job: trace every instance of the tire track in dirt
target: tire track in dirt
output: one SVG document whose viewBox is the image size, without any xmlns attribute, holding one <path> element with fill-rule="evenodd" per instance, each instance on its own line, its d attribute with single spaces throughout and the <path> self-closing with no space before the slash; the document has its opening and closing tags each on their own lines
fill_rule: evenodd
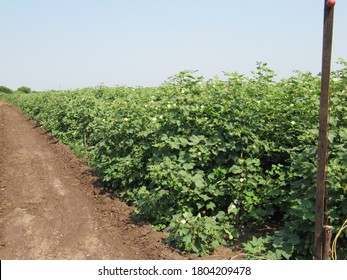
<svg viewBox="0 0 347 280">
<path fill-rule="evenodd" d="M 101 189 L 96 188 L 96 178 L 92 176 L 90 170 L 63 145 L 51 137 L 21 114 L 19 110 L 8 104 L 1 104 L 0 110 L 0 259 L 184 259 L 181 255 L 173 251 L 162 242 L 163 234 L 155 231 L 148 225 L 137 225 L 132 223 L 130 218 L 131 208 L 117 199 L 112 198 Z"/>
</svg>

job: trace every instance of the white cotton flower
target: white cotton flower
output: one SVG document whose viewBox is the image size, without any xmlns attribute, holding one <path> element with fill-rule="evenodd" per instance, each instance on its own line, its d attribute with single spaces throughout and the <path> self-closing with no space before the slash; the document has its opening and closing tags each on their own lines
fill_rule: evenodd
<svg viewBox="0 0 347 280">
<path fill-rule="evenodd" d="M 291 124 L 294 125 L 297 123 L 295 121 L 291 121 Z"/>
<path fill-rule="evenodd" d="M 227 211 L 229 214 L 233 212 L 234 209 L 237 209 L 237 206 L 235 204 L 231 203 L 228 208 Z"/>
<path fill-rule="evenodd" d="M 334 83 L 338 83 L 339 81 L 339 79 L 338 78 L 334 78 L 333 81 Z"/>
<path fill-rule="evenodd" d="M 240 181 L 241 183 L 246 180 L 244 178 L 240 178 Z"/>
<path fill-rule="evenodd" d="M 155 116 L 153 119 L 152 117 L 152 121 L 155 121 L 153 122 L 157 121 L 157 119 Z"/>
<path fill-rule="evenodd" d="M 183 219 L 179 222 L 181 222 L 181 224 L 186 224 L 186 220 Z"/>
<path fill-rule="evenodd" d="M 124 122 L 125 120 L 126 122 L 130 120 L 128 118 L 124 118 Z"/>
</svg>

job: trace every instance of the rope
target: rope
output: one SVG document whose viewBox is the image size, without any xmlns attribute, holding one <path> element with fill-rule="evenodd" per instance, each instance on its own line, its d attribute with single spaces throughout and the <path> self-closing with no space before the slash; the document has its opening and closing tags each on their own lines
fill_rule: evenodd
<svg viewBox="0 0 347 280">
<path fill-rule="evenodd" d="M 338 232 L 332 244 L 332 254 L 331 259 L 333 260 L 337 260 L 337 241 L 339 237 L 345 228 L 346 230 L 347 228 L 347 218 Z"/>
</svg>

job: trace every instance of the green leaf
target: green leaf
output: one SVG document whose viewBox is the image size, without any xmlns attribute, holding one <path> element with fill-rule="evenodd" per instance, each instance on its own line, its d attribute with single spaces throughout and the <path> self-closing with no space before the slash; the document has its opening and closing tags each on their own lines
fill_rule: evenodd
<svg viewBox="0 0 347 280">
<path fill-rule="evenodd" d="M 190 140 L 189 145 L 196 145 L 200 142 L 200 138 L 197 136 L 196 135 L 192 135 L 189 139 Z"/>
<path fill-rule="evenodd" d="M 205 205 L 205 203 L 199 202 L 200 201 L 196 202 L 196 205 L 197 209 L 202 209 Z"/>
<path fill-rule="evenodd" d="M 288 260 L 289 260 L 289 259 L 291 255 L 286 252 L 283 250 L 282 249 L 281 253 L 284 258 Z"/>
<path fill-rule="evenodd" d="M 183 167 L 185 170 L 190 170 L 194 168 L 195 164 L 193 163 L 185 163 L 184 162 Z"/>
<path fill-rule="evenodd" d="M 213 248 L 217 248 L 220 244 L 218 240 L 213 240 L 211 244 Z"/>
<path fill-rule="evenodd" d="M 339 132 L 339 136 L 344 140 L 347 140 L 347 128 L 341 128 Z"/>
<path fill-rule="evenodd" d="M 208 195 L 202 194 L 201 193 L 200 198 L 203 199 L 205 201 L 207 201 L 211 199 Z"/>
<path fill-rule="evenodd" d="M 288 238 L 288 242 L 294 245 L 296 245 L 300 243 L 300 238 L 299 236 L 295 234 L 291 234 Z"/>
<path fill-rule="evenodd" d="M 243 170 L 238 166 L 236 165 L 234 165 L 228 170 L 234 174 L 238 174 L 242 173 Z"/>
<path fill-rule="evenodd" d="M 330 143 L 333 143 L 334 139 L 336 136 L 335 132 L 332 130 L 330 132 L 329 130 L 328 139 Z"/>
<path fill-rule="evenodd" d="M 210 202 L 206 204 L 206 209 L 210 210 L 214 210 L 216 208 L 216 204 L 211 201 Z"/>
<path fill-rule="evenodd" d="M 201 188 L 205 186 L 205 183 L 203 178 L 201 174 L 195 174 L 192 179 L 197 188 Z"/>
<path fill-rule="evenodd" d="M 330 118 L 330 124 L 335 127 L 337 125 L 338 119 L 332 116 Z"/>
<path fill-rule="evenodd" d="M 185 235 L 183 238 L 180 239 L 185 243 L 191 243 L 192 235 L 190 234 Z"/>
<path fill-rule="evenodd" d="M 189 143 L 189 142 L 186 138 L 180 137 L 179 136 L 179 140 L 182 146 L 184 147 L 188 145 Z"/>
</svg>

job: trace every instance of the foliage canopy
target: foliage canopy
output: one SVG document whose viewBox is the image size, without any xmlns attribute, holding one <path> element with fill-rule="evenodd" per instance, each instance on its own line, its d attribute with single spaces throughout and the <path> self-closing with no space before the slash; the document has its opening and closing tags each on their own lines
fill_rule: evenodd
<svg viewBox="0 0 347 280">
<path fill-rule="evenodd" d="M 318 110 L 319 106 L 320 77 L 297 71 L 293 77 L 279 81 L 274 80 L 275 73 L 264 63 L 258 63 L 252 78 L 236 73 L 225 73 L 225 79 L 216 78 L 206 81 L 191 71 L 180 72 L 158 88 L 133 88 L 123 87 L 109 88 L 102 86 L 71 91 L 34 93 L 30 95 L 8 95 L 7 99 L 14 103 L 79 154 L 84 154 L 84 137 L 86 136 L 89 161 L 106 184 L 117 190 L 123 198 L 137 207 L 133 215 L 135 219 L 147 219 L 159 230 L 167 230 L 170 234 L 168 241 L 183 250 L 203 254 L 209 252 L 219 245 L 230 244 L 246 229 L 252 232 L 258 232 L 266 225 L 276 225 L 275 230 L 267 236 L 255 237 L 243 246 L 247 252 L 260 258 L 281 259 L 311 259 L 313 247 L 315 183 L 317 163 Z M 341 69 L 332 73 L 331 92 L 331 110 L 329 142 L 329 222 L 337 231 L 347 216 L 347 64 L 340 59 Z M 337 255 L 341 258 L 347 257 L 347 237 L 345 232 L 340 238 Z"/>
</svg>

